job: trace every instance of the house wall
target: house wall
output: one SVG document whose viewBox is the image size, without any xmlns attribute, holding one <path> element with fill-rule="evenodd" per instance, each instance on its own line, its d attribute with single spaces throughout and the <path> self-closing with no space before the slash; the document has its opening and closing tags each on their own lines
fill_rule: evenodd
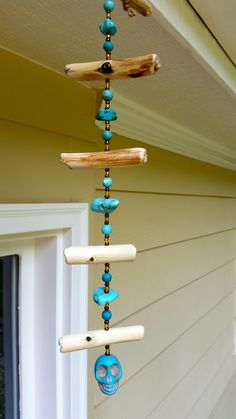
<svg viewBox="0 0 236 419">
<path fill-rule="evenodd" d="M 148 164 L 141 168 L 112 169 L 113 195 L 121 200 L 120 209 L 111 216 L 112 229 L 111 244 L 132 243 L 137 247 L 138 255 L 135 262 L 112 265 L 113 281 L 111 286 L 120 291 L 120 297 L 112 306 L 113 315 L 112 324 L 121 326 L 143 324 L 147 330 L 143 342 L 115 345 L 113 351 L 121 360 L 125 372 L 116 397 L 105 398 L 98 390 L 93 378 L 93 363 L 102 350 L 89 351 L 89 419 L 113 418 L 132 419 L 207 419 L 235 372 L 235 358 L 232 353 L 234 343 L 236 230 L 236 173 L 162 150 L 148 146 Z M 88 151 L 101 149 L 100 135 L 93 122 L 97 99 L 93 91 L 9 52 L 2 51 L 4 84 L 1 91 L 0 120 L 1 166 L 0 203 L 67 202 L 90 202 L 94 196 L 102 196 L 101 183 L 102 171 L 70 171 L 59 162 L 59 152 Z M 90 214 L 90 244 L 103 244 L 100 229 L 103 223 L 103 216 Z M 100 309 L 90 300 L 90 328 L 102 328 Z M 90 296 L 94 287 L 99 286 L 102 267 L 93 267 L 90 271 Z M 115 136 L 112 144 L 114 148 L 142 145 L 137 142 Z M 211 419 L 219 419 L 212 413 Z M 232 419 L 225 415 L 223 419 Z"/>
</svg>

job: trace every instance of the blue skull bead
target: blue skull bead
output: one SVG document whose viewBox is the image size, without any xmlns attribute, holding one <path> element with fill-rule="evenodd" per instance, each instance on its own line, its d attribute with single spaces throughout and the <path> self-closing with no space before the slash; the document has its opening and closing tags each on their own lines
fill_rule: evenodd
<svg viewBox="0 0 236 419">
<path fill-rule="evenodd" d="M 94 371 L 96 380 L 98 381 L 99 387 L 102 392 L 107 395 L 114 395 L 117 391 L 119 386 L 119 382 L 122 377 L 122 368 L 120 363 L 118 359 L 113 355 L 101 355 L 96 361 Z"/>
</svg>

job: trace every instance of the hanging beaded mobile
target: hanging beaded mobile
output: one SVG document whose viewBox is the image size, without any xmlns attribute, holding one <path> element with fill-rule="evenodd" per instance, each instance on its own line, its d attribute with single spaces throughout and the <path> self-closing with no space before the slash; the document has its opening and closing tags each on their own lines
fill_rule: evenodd
<svg viewBox="0 0 236 419">
<path fill-rule="evenodd" d="M 120 294 L 110 287 L 112 276 L 110 269 L 110 262 L 121 262 L 134 260 L 136 256 L 136 248 L 132 245 L 110 245 L 110 237 L 112 230 L 110 223 L 110 214 L 118 208 L 119 200 L 110 197 L 110 189 L 112 185 L 112 179 L 110 175 L 110 167 L 118 167 L 140 165 L 144 164 L 147 159 L 146 149 L 136 148 L 110 151 L 110 142 L 112 138 L 111 123 L 117 119 L 116 111 L 111 108 L 111 102 L 113 98 L 113 93 L 111 89 L 111 78 L 134 78 L 153 74 L 160 68 L 159 57 L 155 54 L 116 61 L 111 59 L 113 48 L 112 37 L 117 33 L 117 28 L 111 17 L 115 5 L 114 0 L 104 0 L 103 7 L 107 16 L 99 27 L 101 32 L 105 37 L 103 48 L 106 54 L 105 61 L 79 64 L 71 64 L 66 67 L 66 74 L 77 80 L 105 80 L 105 87 L 101 96 L 106 106 L 98 112 L 95 118 L 99 121 L 103 121 L 105 125 L 102 134 L 102 138 L 105 143 L 105 151 L 94 153 L 62 153 L 61 161 L 71 168 L 105 168 L 105 173 L 102 182 L 104 189 L 104 197 L 94 199 L 91 204 L 91 211 L 104 215 L 104 222 L 101 231 L 104 236 L 104 246 L 73 247 L 65 249 L 65 256 L 67 264 L 83 264 L 104 263 L 104 272 L 102 276 L 103 286 L 96 288 L 93 294 L 93 301 L 103 307 L 102 316 L 104 323 L 104 330 L 86 332 L 75 335 L 62 336 L 59 341 L 61 352 L 68 352 L 105 345 L 105 353 L 98 357 L 95 364 L 94 373 L 100 389 L 106 395 L 116 394 L 122 374 L 122 367 L 118 358 L 111 353 L 111 343 L 125 342 L 143 339 L 144 333 L 144 326 L 135 326 L 109 329 L 112 316 L 110 305 Z M 151 14 L 151 6 L 147 0 L 122 0 L 124 9 L 130 14 L 131 6 L 144 15 Z"/>
<path fill-rule="evenodd" d="M 95 364 L 95 377 L 99 384 L 100 389 L 105 394 L 112 395 L 118 390 L 119 381 L 122 377 L 122 368 L 120 362 L 115 356 L 110 354 L 110 345 L 105 345 L 105 355 L 101 355 L 97 360 Z M 96 289 L 94 293 L 94 301 L 99 304 L 99 296 L 102 295 L 105 303 L 104 310 L 101 315 L 104 321 L 104 330 L 108 331 L 110 327 L 110 320 L 112 316 L 110 305 L 120 294 L 110 288 L 110 283 L 112 279 L 112 275 L 110 272 L 110 263 L 105 263 L 104 273 L 102 277 L 106 287 Z M 113 96 L 110 83 L 110 78 L 105 78 L 105 88 L 102 94 L 102 97 L 105 103 L 105 109 L 99 111 L 95 119 L 105 121 L 105 129 L 102 134 L 102 137 L 105 141 L 105 151 L 110 151 L 110 140 L 112 139 L 111 122 L 117 119 L 116 112 L 110 106 Z M 103 47 L 106 53 L 106 62 L 104 65 L 108 75 L 111 68 L 110 62 L 113 45 L 111 37 L 115 35 L 117 31 L 116 25 L 111 18 L 111 13 L 114 9 L 115 5 L 113 0 L 105 0 L 103 6 L 106 13 L 106 19 L 101 23 L 100 28 L 101 33 L 106 37 Z M 109 241 L 112 230 L 109 219 L 110 213 L 118 207 L 120 201 L 110 198 L 110 188 L 112 185 L 112 180 L 110 176 L 110 168 L 105 168 L 105 176 L 102 183 L 105 189 L 104 199 L 102 205 L 104 209 L 105 217 L 104 224 L 101 230 L 104 235 L 104 242 L 105 246 L 109 246 Z M 97 211 L 97 200 L 92 202 L 91 210 Z"/>
</svg>

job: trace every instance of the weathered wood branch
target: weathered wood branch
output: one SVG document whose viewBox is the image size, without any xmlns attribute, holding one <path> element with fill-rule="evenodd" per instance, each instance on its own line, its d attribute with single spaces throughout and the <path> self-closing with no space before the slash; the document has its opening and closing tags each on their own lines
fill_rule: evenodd
<svg viewBox="0 0 236 419">
<path fill-rule="evenodd" d="M 79 153 L 61 153 L 61 161 L 65 164 L 72 169 L 80 168 L 106 168 L 115 167 L 136 166 L 145 164 L 147 160 L 147 153 L 146 149 L 142 148 L 132 148 L 128 149 L 113 150 L 106 152 Z"/>
<path fill-rule="evenodd" d="M 125 327 L 116 328 L 112 328 L 108 331 L 100 330 L 84 332 L 84 333 L 62 336 L 59 340 L 60 351 L 63 353 L 77 351 L 87 349 L 118 343 L 134 341 L 141 340 L 144 336 L 145 331 L 142 325 Z"/>
<path fill-rule="evenodd" d="M 66 74 L 70 77 L 76 80 L 82 81 L 97 80 L 103 80 L 107 78 L 113 79 L 136 78 L 143 76 L 147 76 L 152 75 L 160 68 L 160 62 L 159 58 L 157 54 L 150 54 L 148 55 L 118 60 L 101 61 L 85 63 L 78 63 L 68 64 L 65 69 Z"/>
<path fill-rule="evenodd" d="M 128 12 L 129 16 L 131 17 L 135 16 L 135 14 L 132 9 L 134 9 L 140 14 L 144 16 L 148 16 L 151 15 L 152 11 L 152 7 L 148 0 L 120 0 L 123 2 L 123 6 L 124 10 Z"/>
<path fill-rule="evenodd" d="M 65 259 L 67 264 L 96 264 L 101 263 L 120 262 L 133 261 L 136 256 L 136 247 L 130 244 L 128 245 L 90 246 L 80 247 L 70 247 L 65 249 Z"/>
</svg>

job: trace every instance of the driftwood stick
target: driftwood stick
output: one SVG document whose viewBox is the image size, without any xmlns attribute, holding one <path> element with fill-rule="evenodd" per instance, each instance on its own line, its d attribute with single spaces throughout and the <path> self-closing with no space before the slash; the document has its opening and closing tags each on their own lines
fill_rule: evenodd
<svg viewBox="0 0 236 419">
<path fill-rule="evenodd" d="M 92 246 L 80 247 L 70 247 L 64 250 L 65 258 L 67 264 L 96 264 L 101 263 L 120 262 L 133 261 L 136 256 L 136 247 L 130 244 L 128 245 Z"/>
<path fill-rule="evenodd" d="M 103 80 L 109 77 L 111 79 L 137 78 L 142 76 L 146 76 L 153 75 L 160 67 L 160 62 L 159 58 L 157 54 L 150 54 L 148 55 L 118 60 L 101 61 L 85 63 L 78 63 L 68 64 L 65 69 L 66 74 L 72 78 L 76 80 L 82 81 L 97 80 Z"/>
<path fill-rule="evenodd" d="M 59 340 L 60 351 L 63 353 L 76 351 L 98 347 L 112 344 L 117 343 L 133 341 L 141 340 L 144 336 L 145 329 L 141 324 L 137 326 L 113 328 L 108 331 L 100 330 L 84 332 L 84 333 L 62 336 Z"/>
<path fill-rule="evenodd" d="M 132 148 L 128 149 L 124 149 L 116 150 L 105 152 L 81 153 L 61 153 L 61 161 L 69 167 L 73 169 L 78 168 L 100 168 L 132 166 L 142 165 L 146 163 L 147 159 L 147 154 L 146 149 L 142 148 Z"/>
<path fill-rule="evenodd" d="M 129 16 L 131 17 L 135 16 L 135 14 L 132 9 L 134 9 L 140 14 L 144 16 L 149 16 L 152 12 L 152 7 L 148 0 L 120 0 L 123 2 L 123 6 L 124 10 L 128 12 Z"/>
</svg>

